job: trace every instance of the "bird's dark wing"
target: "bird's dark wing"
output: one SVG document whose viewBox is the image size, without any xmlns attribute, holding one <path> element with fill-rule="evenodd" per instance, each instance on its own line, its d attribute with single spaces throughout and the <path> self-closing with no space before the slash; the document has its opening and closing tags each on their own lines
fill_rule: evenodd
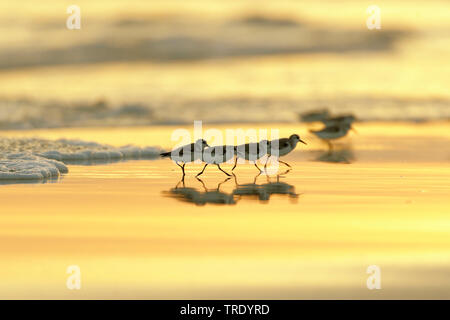
<svg viewBox="0 0 450 320">
<path fill-rule="evenodd" d="M 173 151 L 176 155 L 181 157 L 182 156 L 185 154 L 185 150 L 187 154 L 195 152 L 195 144 L 191 143 L 193 144 L 183 146 Z"/>
<path fill-rule="evenodd" d="M 271 144 L 271 148 L 275 148 L 278 141 L 278 145 L 277 148 L 280 149 L 285 148 L 290 146 L 290 143 L 288 138 L 281 138 L 283 139 L 273 140 L 272 140 Z"/>
<path fill-rule="evenodd" d="M 324 129 L 313 131 L 315 130 L 310 130 L 311 133 L 326 133 L 324 132 L 331 133 L 335 133 L 340 131 L 340 130 L 339 126 L 329 126 L 329 127 L 322 128 Z"/>
<path fill-rule="evenodd" d="M 283 138 L 279 140 L 279 148 L 285 148 L 290 146 L 289 139 L 285 138 Z"/>
<path fill-rule="evenodd" d="M 336 126 L 330 126 L 332 127 L 327 127 L 323 130 L 322 131 L 324 132 L 335 133 L 340 131 L 340 127 Z"/>
</svg>

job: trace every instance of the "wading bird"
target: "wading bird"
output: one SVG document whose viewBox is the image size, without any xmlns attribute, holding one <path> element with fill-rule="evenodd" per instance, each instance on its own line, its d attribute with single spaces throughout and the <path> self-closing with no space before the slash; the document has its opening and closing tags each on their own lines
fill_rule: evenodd
<svg viewBox="0 0 450 320">
<path fill-rule="evenodd" d="M 314 134 L 321 139 L 325 141 L 328 145 L 330 150 L 334 147 L 332 145 L 330 141 L 330 140 L 334 140 L 346 136 L 349 130 L 352 129 L 354 130 L 349 123 L 342 123 L 340 124 L 326 127 L 320 130 L 310 130 L 310 132 Z"/>
<path fill-rule="evenodd" d="M 253 143 L 243 144 L 235 147 L 236 156 L 235 163 L 232 169 L 233 172 L 238 162 L 238 158 L 243 159 L 250 161 L 253 161 L 257 169 L 261 172 L 262 170 L 257 166 L 256 161 L 263 157 L 268 153 L 269 143 L 267 140 L 262 140 L 258 143 Z"/>
<path fill-rule="evenodd" d="M 186 163 L 194 162 L 194 161 L 202 159 L 203 152 L 205 148 L 209 146 L 206 141 L 202 139 L 199 139 L 194 143 L 182 146 L 169 152 L 161 153 L 160 156 L 164 158 L 169 157 L 182 169 L 183 177 L 184 179 L 185 173 L 184 167 Z"/>
<path fill-rule="evenodd" d="M 344 115 L 333 117 L 326 118 L 320 121 L 327 127 L 347 124 L 351 125 L 352 123 L 356 121 L 356 117 L 354 115 L 348 114 L 349 115 Z"/>
<path fill-rule="evenodd" d="M 299 117 L 302 122 L 310 122 L 321 121 L 330 117 L 330 114 L 328 110 L 326 109 L 318 109 L 320 110 L 310 111 L 299 114 Z"/>
<path fill-rule="evenodd" d="M 272 156 L 277 157 L 278 161 L 286 165 L 291 168 L 289 164 L 280 160 L 279 161 L 279 157 L 286 155 L 296 148 L 298 141 L 306 145 L 308 144 L 302 140 L 299 135 L 293 134 L 288 138 L 284 138 L 270 141 L 269 146 L 268 154 L 269 156 L 265 164 L 264 168 L 266 169 L 269 158 Z"/>
<path fill-rule="evenodd" d="M 202 161 L 206 163 L 201 172 L 196 175 L 197 177 L 201 175 L 209 164 L 214 164 L 223 172 L 228 176 L 232 176 L 229 174 L 220 167 L 220 164 L 228 161 L 234 157 L 235 153 L 235 146 L 227 145 L 221 146 L 215 146 L 204 149 L 202 155 Z"/>
</svg>

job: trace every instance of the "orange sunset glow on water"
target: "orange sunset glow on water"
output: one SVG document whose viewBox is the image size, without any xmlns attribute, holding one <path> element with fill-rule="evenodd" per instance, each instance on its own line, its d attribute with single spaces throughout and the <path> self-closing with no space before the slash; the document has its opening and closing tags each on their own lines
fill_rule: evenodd
<svg viewBox="0 0 450 320">
<path fill-rule="evenodd" d="M 450 299 L 450 63 L 450 4 L 445 1 L 379 1 L 381 28 L 369 29 L 367 4 L 359 1 L 159 1 L 79 0 L 81 29 L 68 29 L 68 1 L 43 0 L 38 3 L 0 1 L 0 299 Z M 186 163 L 184 181 L 180 167 L 160 154 L 203 137 L 211 147 L 291 137 L 295 134 L 304 139 L 282 158 L 277 171 L 258 171 L 252 163 L 219 163 L 223 172 L 213 163 L 197 178 L 205 163 Z M 380 287 L 370 288 L 373 267 L 381 271 Z M 80 270 L 80 288 L 70 288 L 72 270 Z M 351 118 L 350 124 L 329 124 L 335 117 Z M 310 113 L 326 115 L 308 121 Z M 332 135 L 320 137 L 321 129 Z M 231 141 L 222 138 L 235 133 Z M 264 168 L 263 157 L 257 167 Z M 344 129 L 343 137 L 335 138 Z"/>
<path fill-rule="evenodd" d="M 0 270 L 3 276 L 1 297 L 50 298 L 54 297 L 73 298 L 232 298 L 369 298 L 424 297 L 424 287 L 429 297 L 445 297 L 445 271 L 449 264 L 449 236 L 448 201 L 450 172 L 445 159 L 434 156 L 409 164 L 401 163 L 394 152 L 390 161 L 370 160 L 370 150 L 359 150 L 358 137 L 353 137 L 356 159 L 362 160 L 351 165 L 310 162 L 308 158 L 315 152 L 300 150 L 290 157 L 294 169 L 282 177 L 280 181 L 294 186 L 298 197 L 279 194 L 271 196 L 270 201 L 261 201 L 254 197 L 242 197 L 233 205 L 199 205 L 181 201 L 170 193 L 181 177 L 180 170 L 169 160 L 138 161 L 92 166 L 70 165 L 70 174 L 62 178 L 61 182 L 41 185 L 4 185 L 1 197 L 2 206 L 1 249 L 3 263 Z M 409 126 L 361 126 L 357 129 L 361 137 L 376 139 L 379 144 L 375 150 L 389 154 L 384 129 L 390 128 L 389 133 L 407 131 Z M 221 192 L 231 194 L 238 184 L 252 183 L 257 173 L 253 166 L 243 165 L 236 170 L 236 182 L 233 178 L 220 185 Z M 65 289 L 65 267 L 72 264 L 79 265 L 83 274 L 82 290 L 75 292 Z M 72 130 L 64 132 L 65 136 L 82 136 L 86 133 L 102 142 L 121 141 L 116 129 L 108 130 Z M 379 264 L 383 273 L 383 289 L 378 292 L 366 290 L 366 267 Z M 227 177 L 211 167 L 202 178 L 206 188 L 212 190 Z M 156 130 L 136 129 L 148 144 L 159 143 L 159 132 L 172 132 L 170 127 Z M 202 167 L 193 164 L 187 171 L 186 186 L 202 190 L 203 185 L 192 176 Z M 270 180 L 262 174 L 255 183 L 264 184 Z M 44 131 L 39 136 L 52 136 L 56 132 Z M 315 149 L 315 140 L 309 137 L 310 147 Z M 390 136 L 393 142 L 400 136 L 395 134 Z M 292 130 L 291 126 L 280 126 L 284 130 Z M 40 289 L 44 284 L 48 288 L 44 293 Z M 442 124 L 429 130 L 443 129 Z M 400 150 L 405 155 L 410 150 Z"/>
</svg>

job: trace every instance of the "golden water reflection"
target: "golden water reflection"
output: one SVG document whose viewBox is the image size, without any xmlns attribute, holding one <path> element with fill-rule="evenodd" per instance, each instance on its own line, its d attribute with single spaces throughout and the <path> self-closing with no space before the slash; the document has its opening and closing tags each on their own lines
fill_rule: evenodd
<svg viewBox="0 0 450 320">
<path fill-rule="evenodd" d="M 194 163 L 186 167 L 185 188 L 192 188 L 201 193 L 218 191 L 233 196 L 237 205 L 218 205 L 210 203 L 200 206 L 168 196 L 163 193 L 174 189 L 180 178 L 180 169 L 168 159 L 127 161 L 93 166 L 69 165 L 69 172 L 60 183 L 4 185 L 0 189 L 0 298 L 244 298 L 262 299 L 335 298 L 449 298 L 450 236 L 449 202 L 450 170 L 448 163 L 448 124 L 367 124 L 358 125 L 359 135 L 350 137 L 357 161 L 344 165 L 310 160 L 324 145 L 305 134 L 310 152 L 300 148 L 283 158 L 292 166 L 292 170 L 277 180 L 276 176 L 269 177 L 272 186 L 282 185 L 281 192 L 270 194 L 270 201 L 262 200 L 250 191 L 257 185 L 268 185 L 267 176 L 261 175 L 255 180 L 255 166 L 243 163 L 234 170 L 236 177 L 224 182 L 224 174 L 216 170 L 206 171 L 201 177 L 205 187 L 195 177 L 203 165 Z M 119 145 L 133 141 L 137 144 L 171 146 L 169 137 L 174 127 L 119 129 L 65 129 L 25 132 L 21 134 L 52 138 L 78 138 Z M 68 291 L 66 267 L 73 264 L 81 266 L 82 290 Z M 382 290 L 368 290 L 366 268 L 374 264 L 380 266 L 382 273 Z M 307 130 L 297 125 L 279 125 L 281 135 Z M 224 164 L 224 169 L 229 171 L 233 164 Z M 3 134 L 18 136 L 17 131 Z"/>
<path fill-rule="evenodd" d="M 341 149 L 334 149 L 323 152 L 320 152 L 318 156 L 314 159 L 316 161 L 334 163 L 340 163 L 349 164 L 355 161 L 356 159 L 353 151 L 351 147 L 345 147 Z"/>
<path fill-rule="evenodd" d="M 267 182 L 262 184 L 256 184 L 257 179 L 261 174 L 256 175 L 252 183 L 238 184 L 237 177 L 234 173 L 232 177 L 227 177 L 224 181 L 217 183 L 217 187 L 212 189 L 208 189 L 204 181 L 197 177 L 197 181 L 201 184 L 203 191 L 199 190 L 198 188 L 186 187 L 184 176 L 177 184 L 174 188 L 163 192 L 164 195 L 171 197 L 184 202 L 191 202 L 201 206 L 209 203 L 229 205 L 238 203 L 244 197 L 250 199 L 254 199 L 264 203 L 269 201 L 271 196 L 276 194 L 288 196 L 291 200 L 296 200 L 300 194 L 295 193 L 295 188 L 293 185 L 280 181 L 280 177 L 286 175 L 291 170 L 286 170 L 285 172 L 277 174 L 274 181 L 271 181 L 272 178 L 265 174 Z M 235 187 L 231 192 L 227 193 L 220 190 L 221 185 L 226 183 L 230 180 L 234 180 Z"/>
</svg>

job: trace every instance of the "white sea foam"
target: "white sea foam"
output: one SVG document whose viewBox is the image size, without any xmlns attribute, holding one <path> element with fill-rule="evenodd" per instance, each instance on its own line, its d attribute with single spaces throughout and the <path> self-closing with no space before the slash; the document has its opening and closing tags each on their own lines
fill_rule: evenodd
<svg viewBox="0 0 450 320">
<path fill-rule="evenodd" d="M 0 180 L 42 180 L 56 178 L 69 171 L 65 163 L 97 161 L 103 162 L 118 161 L 128 159 L 149 159 L 159 157 L 160 149 L 155 147 L 147 147 L 143 148 L 131 145 L 119 147 L 115 147 L 98 143 L 79 140 L 69 140 L 65 139 L 55 140 L 49 140 L 34 138 L 0 138 Z"/>
<path fill-rule="evenodd" d="M 59 177 L 63 173 L 67 173 L 69 168 L 63 163 L 55 160 L 47 159 L 27 153 L 14 153 L 3 155 L 0 159 L 0 180 L 41 180 L 55 178 Z"/>
</svg>

